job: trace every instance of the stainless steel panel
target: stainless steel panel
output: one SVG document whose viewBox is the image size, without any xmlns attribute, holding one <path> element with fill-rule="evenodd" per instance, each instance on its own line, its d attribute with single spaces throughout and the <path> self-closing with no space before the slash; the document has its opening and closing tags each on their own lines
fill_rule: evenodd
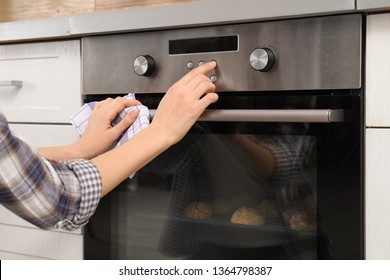
<svg viewBox="0 0 390 280">
<path fill-rule="evenodd" d="M 361 62 L 362 20 L 360 15 L 344 15 L 303 19 L 194 28 L 89 37 L 83 39 L 82 48 L 83 74 L 83 94 L 125 93 L 130 92 L 146 93 L 164 92 L 175 82 L 188 72 L 187 64 L 190 60 L 196 65 L 201 61 L 217 60 L 218 66 L 213 74 L 217 76 L 216 86 L 218 92 L 237 91 L 315 90 L 328 89 L 349 89 L 361 87 Z M 239 35 L 239 51 L 173 55 L 168 55 L 168 44 L 170 40 L 222 36 Z M 250 53 L 257 48 L 268 48 L 274 52 L 276 59 L 274 67 L 269 72 L 260 72 L 253 69 L 249 61 Z M 150 77 L 138 76 L 133 69 L 134 59 L 140 55 L 150 55 L 156 61 L 156 69 Z"/>
</svg>

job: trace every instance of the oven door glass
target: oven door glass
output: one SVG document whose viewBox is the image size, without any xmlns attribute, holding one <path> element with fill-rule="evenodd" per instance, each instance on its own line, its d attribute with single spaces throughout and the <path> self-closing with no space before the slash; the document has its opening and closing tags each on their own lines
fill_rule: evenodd
<svg viewBox="0 0 390 280">
<path fill-rule="evenodd" d="M 363 259 L 362 212 L 362 163 L 361 100 L 359 95 L 323 95 L 315 96 L 300 95 L 292 97 L 258 96 L 223 96 L 214 108 L 235 109 L 343 109 L 345 119 L 333 123 L 311 122 L 241 121 L 215 121 L 209 120 L 197 122 L 183 140 L 159 156 L 102 200 L 96 212 L 85 229 L 85 255 L 87 259 L 322 259 Z M 152 108 L 159 102 L 157 97 L 146 97 L 142 102 Z"/>
</svg>

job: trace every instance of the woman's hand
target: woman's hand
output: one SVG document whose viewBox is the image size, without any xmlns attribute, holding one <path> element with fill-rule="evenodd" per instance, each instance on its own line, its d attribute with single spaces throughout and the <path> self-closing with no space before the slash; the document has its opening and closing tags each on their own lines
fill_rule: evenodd
<svg viewBox="0 0 390 280">
<path fill-rule="evenodd" d="M 87 128 L 78 141 L 71 145 L 51 147 L 39 148 L 38 153 L 42 156 L 52 160 L 57 160 L 57 161 L 77 158 L 90 159 L 107 151 L 112 147 L 123 133 L 136 119 L 139 111 L 135 110 L 130 111 L 118 124 L 113 127 L 112 122 L 121 111 L 128 107 L 139 105 L 141 105 L 140 101 L 118 97 L 114 99 L 109 98 L 96 104 L 89 120 Z"/>
<path fill-rule="evenodd" d="M 167 145 L 172 145 L 180 141 L 208 106 L 218 100 L 218 96 L 215 92 L 215 86 L 205 74 L 216 67 L 216 62 L 212 61 L 204 64 L 191 71 L 177 82 L 168 90 L 158 107 L 151 125 L 158 128 L 160 132 L 164 134 L 167 140 Z"/>
<path fill-rule="evenodd" d="M 105 152 L 113 147 L 113 146 L 128 127 L 135 121 L 138 116 L 138 110 L 131 110 L 118 124 L 113 127 L 112 123 L 119 113 L 128 107 L 139 105 L 141 105 L 140 101 L 118 97 L 114 99 L 110 98 L 96 103 L 86 129 L 78 141 L 74 144 L 77 149 L 83 152 L 85 158 L 91 158 Z"/>
</svg>

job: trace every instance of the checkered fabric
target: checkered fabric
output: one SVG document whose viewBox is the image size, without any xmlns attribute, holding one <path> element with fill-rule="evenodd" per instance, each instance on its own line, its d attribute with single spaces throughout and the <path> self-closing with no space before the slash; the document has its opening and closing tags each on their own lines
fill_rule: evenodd
<svg viewBox="0 0 390 280">
<path fill-rule="evenodd" d="M 59 162 L 49 161 L 40 156 L 27 144 L 12 134 L 4 116 L 0 113 L 0 203 L 17 215 L 40 228 L 46 229 L 53 228 L 63 228 L 69 230 L 73 230 L 87 223 L 89 218 L 94 212 L 99 202 L 102 186 L 99 172 L 92 162 L 85 160 L 80 160 Z"/>
</svg>

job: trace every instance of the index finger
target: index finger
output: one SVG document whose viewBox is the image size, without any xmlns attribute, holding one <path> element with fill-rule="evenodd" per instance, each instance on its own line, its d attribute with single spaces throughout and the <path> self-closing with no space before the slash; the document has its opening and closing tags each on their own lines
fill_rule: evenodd
<svg viewBox="0 0 390 280">
<path fill-rule="evenodd" d="M 180 79 L 179 82 L 182 83 L 186 84 L 187 83 L 191 80 L 197 75 L 200 74 L 204 74 L 210 71 L 216 67 L 217 65 L 216 61 L 210 61 L 194 69 Z"/>
</svg>

